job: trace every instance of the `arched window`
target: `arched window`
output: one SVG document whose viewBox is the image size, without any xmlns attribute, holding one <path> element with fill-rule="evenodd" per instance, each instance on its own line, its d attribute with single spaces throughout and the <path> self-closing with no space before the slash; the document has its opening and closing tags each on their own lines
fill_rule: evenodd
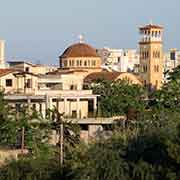
<svg viewBox="0 0 180 180">
<path fill-rule="evenodd" d="M 82 60 L 79 61 L 80 66 L 82 66 Z"/>
<path fill-rule="evenodd" d="M 72 60 L 72 65 L 74 68 L 74 60 Z"/>
<path fill-rule="evenodd" d="M 154 36 L 154 31 L 152 31 L 152 36 Z"/>
<path fill-rule="evenodd" d="M 64 67 L 67 67 L 67 60 L 64 60 Z"/>
<path fill-rule="evenodd" d="M 71 60 L 69 60 L 69 66 L 73 65 L 71 64 Z"/>
<path fill-rule="evenodd" d="M 157 89 L 158 85 L 158 80 L 156 80 L 155 82 L 155 86 Z"/>
<path fill-rule="evenodd" d="M 159 72 L 159 65 L 157 65 L 157 72 Z"/>
<path fill-rule="evenodd" d="M 84 66 L 87 66 L 87 61 L 85 59 L 84 64 Z"/>
<path fill-rule="evenodd" d="M 80 67 L 79 66 L 79 60 L 76 61 L 76 66 Z"/>
<path fill-rule="evenodd" d="M 88 60 L 88 66 L 90 66 L 90 60 Z"/>
</svg>

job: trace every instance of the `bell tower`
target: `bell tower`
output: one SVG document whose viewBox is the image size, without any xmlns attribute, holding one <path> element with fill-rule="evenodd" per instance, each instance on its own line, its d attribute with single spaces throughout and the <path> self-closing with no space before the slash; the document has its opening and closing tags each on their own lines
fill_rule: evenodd
<svg viewBox="0 0 180 180">
<path fill-rule="evenodd" d="M 140 75 L 142 79 L 145 86 L 149 87 L 150 90 L 156 89 L 160 89 L 162 85 L 163 81 L 163 33 L 163 27 L 156 25 L 150 24 L 139 28 L 140 36 L 139 46 L 140 50 Z"/>
</svg>

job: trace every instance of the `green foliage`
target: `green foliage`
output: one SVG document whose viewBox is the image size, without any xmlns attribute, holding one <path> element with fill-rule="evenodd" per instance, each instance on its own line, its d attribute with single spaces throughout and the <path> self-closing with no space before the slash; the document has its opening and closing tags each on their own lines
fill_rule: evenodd
<svg viewBox="0 0 180 180">
<path fill-rule="evenodd" d="M 43 180 L 52 180 L 52 177 L 54 180 L 59 179 L 60 175 L 60 171 L 56 168 L 59 167 L 55 163 L 54 159 L 45 158 L 41 159 L 42 158 L 35 159 L 31 159 L 23 158 L 17 161 L 12 161 L 6 166 L 0 169 L 0 180 Z"/>
<path fill-rule="evenodd" d="M 15 117 L 14 119 L 15 114 L 12 110 L 10 106 L 8 105 L 4 99 L 4 97 L 3 92 L 0 92 L 0 145 L 3 146 L 10 146 L 15 145 L 16 141 L 16 133 L 17 135 L 16 127 L 15 129 L 17 122 L 16 124 Z"/>
<path fill-rule="evenodd" d="M 144 101 L 142 100 L 145 95 L 145 90 L 141 87 L 138 85 L 130 84 L 130 82 L 123 80 L 116 81 L 112 81 L 100 80 L 101 81 L 97 81 L 93 88 L 94 93 L 100 95 L 99 99 L 100 103 L 100 108 L 103 116 L 125 115 L 126 115 L 131 108 L 135 111 L 143 111 L 144 107 Z"/>
<path fill-rule="evenodd" d="M 180 112 L 180 66 L 176 67 L 173 72 L 169 72 L 168 77 L 169 75 L 168 81 L 169 82 L 165 83 L 161 90 L 158 91 L 153 94 L 153 97 L 155 101 L 156 108 L 159 108 L 161 110 L 163 108 L 169 109 L 170 110 L 174 112 Z"/>
</svg>

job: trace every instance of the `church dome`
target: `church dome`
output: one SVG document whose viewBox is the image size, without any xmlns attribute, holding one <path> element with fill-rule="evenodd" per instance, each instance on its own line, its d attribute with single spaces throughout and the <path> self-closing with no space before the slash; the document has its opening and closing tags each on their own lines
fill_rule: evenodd
<svg viewBox="0 0 180 180">
<path fill-rule="evenodd" d="M 69 58 L 84 57 L 99 57 L 96 51 L 96 49 L 87 44 L 83 43 L 76 43 L 78 44 L 74 44 L 67 48 L 60 57 L 61 58 Z"/>
</svg>

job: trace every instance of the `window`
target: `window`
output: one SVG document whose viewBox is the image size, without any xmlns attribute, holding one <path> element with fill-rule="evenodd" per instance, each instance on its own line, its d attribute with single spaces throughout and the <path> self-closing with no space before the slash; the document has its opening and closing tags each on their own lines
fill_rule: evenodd
<svg viewBox="0 0 180 180">
<path fill-rule="evenodd" d="M 121 59 L 121 57 L 118 57 L 118 63 L 120 63 Z"/>
<path fill-rule="evenodd" d="M 96 66 L 96 61 L 94 59 L 92 62 L 92 66 Z"/>
<path fill-rule="evenodd" d="M 36 104 L 33 104 L 32 107 L 33 111 L 36 111 Z"/>
<path fill-rule="evenodd" d="M 79 66 L 79 60 L 76 61 L 76 66 Z"/>
<path fill-rule="evenodd" d="M 90 60 L 88 60 L 88 66 L 90 66 Z"/>
<path fill-rule="evenodd" d="M 64 60 L 64 67 L 68 66 L 67 65 L 67 60 Z"/>
<path fill-rule="evenodd" d="M 176 60 L 176 52 L 174 51 L 170 53 L 170 59 L 172 60 Z"/>
<path fill-rule="evenodd" d="M 87 61 L 84 61 L 84 66 L 87 66 Z"/>
<path fill-rule="evenodd" d="M 70 90 L 77 90 L 77 85 L 70 85 Z"/>
<path fill-rule="evenodd" d="M 69 60 L 69 66 L 72 66 L 71 60 Z"/>
<path fill-rule="evenodd" d="M 72 66 L 74 66 L 74 60 L 72 60 Z"/>
<path fill-rule="evenodd" d="M 147 72 L 147 65 L 144 65 L 143 68 L 143 72 Z"/>
<path fill-rule="evenodd" d="M 155 65 L 154 68 L 154 72 L 159 72 L 159 65 Z"/>
<path fill-rule="evenodd" d="M 82 66 L 82 61 L 80 59 L 80 66 Z"/>
<path fill-rule="evenodd" d="M 29 67 L 26 67 L 25 70 L 27 72 L 29 72 Z"/>
<path fill-rule="evenodd" d="M 146 88 L 147 84 L 147 81 L 145 79 L 144 81 L 144 85 Z"/>
<path fill-rule="evenodd" d="M 32 80 L 31 79 L 27 79 L 26 86 L 26 88 L 32 88 Z"/>
<path fill-rule="evenodd" d="M 12 79 L 6 79 L 6 87 L 12 87 Z"/>
<path fill-rule="evenodd" d="M 158 86 L 158 80 L 156 80 L 155 83 L 156 89 Z"/>
<path fill-rule="evenodd" d="M 159 72 L 159 65 L 157 65 L 157 72 Z"/>
</svg>

